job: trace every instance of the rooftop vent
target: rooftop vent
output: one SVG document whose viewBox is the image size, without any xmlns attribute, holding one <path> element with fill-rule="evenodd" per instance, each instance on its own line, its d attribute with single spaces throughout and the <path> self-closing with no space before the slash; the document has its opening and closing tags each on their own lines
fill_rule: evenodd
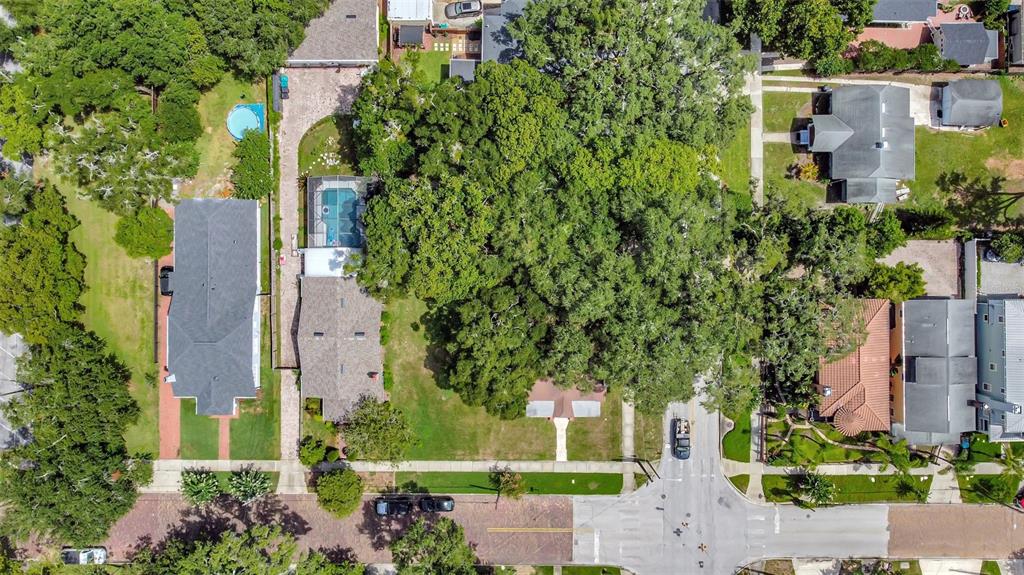
<svg viewBox="0 0 1024 575">
<path fill-rule="evenodd" d="M 832 388 L 829 386 L 825 386 L 823 389 L 823 396 L 827 397 L 831 396 L 832 392 Z"/>
</svg>

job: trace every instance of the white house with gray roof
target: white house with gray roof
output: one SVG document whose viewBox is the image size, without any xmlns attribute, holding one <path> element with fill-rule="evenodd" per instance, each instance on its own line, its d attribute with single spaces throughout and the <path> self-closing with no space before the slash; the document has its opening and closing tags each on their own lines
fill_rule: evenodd
<svg viewBox="0 0 1024 575">
<path fill-rule="evenodd" d="M 1020 441 L 1024 440 L 1024 362 L 1024 299 L 998 299 L 978 303 L 976 320 L 977 330 L 977 367 L 979 378 L 977 390 L 978 407 L 977 414 L 977 429 L 988 434 L 991 441 Z"/>
<path fill-rule="evenodd" d="M 914 121 L 910 114 L 910 92 L 907 88 L 879 85 L 852 85 L 837 87 L 831 92 L 822 95 L 825 112 L 813 115 L 810 130 L 810 151 L 816 154 L 828 154 L 828 177 L 839 186 L 843 201 L 850 203 L 894 203 L 900 180 L 913 180 L 915 176 L 915 142 Z"/>
<path fill-rule="evenodd" d="M 167 323 L 167 368 L 175 397 L 196 399 L 196 412 L 201 415 L 223 416 L 235 414 L 238 399 L 255 397 L 259 382 L 260 309 L 257 297 L 259 289 L 259 215 L 257 201 L 226 199 L 182 200 L 175 210 L 174 235 L 174 269 L 170 277 L 171 300 Z"/>
<path fill-rule="evenodd" d="M 903 303 L 899 315 L 902 322 L 903 402 L 893 415 L 892 434 L 899 438 L 907 439 L 909 444 L 928 445 L 959 443 L 962 432 L 976 431 L 975 410 L 975 391 L 978 378 L 978 366 L 975 354 L 975 301 L 959 299 L 917 299 Z"/>
</svg>

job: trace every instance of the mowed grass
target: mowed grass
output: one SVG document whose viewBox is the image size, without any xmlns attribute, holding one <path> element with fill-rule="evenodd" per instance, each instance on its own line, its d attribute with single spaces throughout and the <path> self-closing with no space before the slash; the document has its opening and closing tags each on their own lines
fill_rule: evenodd
<svg viewBox="0 0 1024 575">
<path fill-rule="evenodd" d="M 450 52 L 444 51 L 418 51 L 419 57 L 415 70 L 428 85 L 432 85 L 437 84 L 448 78 L 449 61 L 451 56 Z"/>
<path fill-rule="evenodd" d="M 963 502 L 978 504 L 1010 504 L 1013 496 L 1018 490 L 1021 480 L 1020 476 L 1000 474 L 971 474 L 961 475 L 957 474 L 957 480 Z"/>
<path fill-rule="evenodd" d="M 622 491 L 622 475 L 603 473 L 521 473 L 528 494 L 539 495 L 602 495 L 617 494 Z M 497 493 L 489 480 L 489 472 L 432 472 L 418 473 L 400 472 L 395 474 L 395 484 L 401 491 L 462 494 Z"/>
<path fill-rule="evenodd" d="M 751 175 L 750 166 L 750 154 L 751 146 L 750 121 L 749 116 L 732 139 L 729 145 L 720 151 L 720 159 L 722 172 L 721 177 L 726 186 L 740 197 L 747 197 L 749 202 L 750 180 Z"/>
<path fill-rule="evenodd" d="M 1005 76 L 997 78 L 1002 87 L 1003 99 L 1003 117 L 1009 121 L 1008 128 L 992 127 L 980 132 L 970 132 L 934 131 L 921 126 L 916 129 L 916 179 L 908 184 L 912 192 L 907 203 L 928 206 L 942 204 L 953 195 L 949 190 L 941 190 L 937 182 L 944 173 L 959 172 L 970 178 L 988 178 L 994 176 L 1002 176 L 1008 179 L 1002 186 L 1004 192 L 1024 193 L 1024 81 L 1018 78 Z M 1019 201 L 1011 208 L 1010 215 L 1024 214 L 1024 205 Z M 994 222 L 977 222 L 986 226 Z"/>
<path fill-rule="evenodd" d="M 237 79 L 228 73 L 219 83 L 201 96 L 198 107 L 203 132 L 196 144 L 200 159 L 197 174 L 193 179 L 181 185 L 181 194 L 185 197 L 202 197 L 212 195 L 223 196 L 220 190 L 226 182 L 235 161 L 232 155 L 236 144 L 227 129 L 226 120 L 229 112 L 235 104 L 265 102 L 265 91 L 262 81 L 254 84 Z"/>
<path fill-rule="evenodd" d="M 738 474 L 740 475 L 729 476 L 728 478 L 732 484 L 736 487 L 736 489 L 742 493 L 746 492 L 749 485 L 750 478 L 750 474 Z"/>
<path fill-rule="evenodd" d="M 271 460 L 280 458 L 280 382 L 278 374 L 271 366 L 270 336 L 268 316 L 265 308 L 261 325 L 262 334 L 260 366 L 260 386 L 257 399 L 239 400 L 239 417 L 230 421 L 231 440 L 230 445 L 231 459 Z"/>
<path fill-rule="evenodd" d="M 831 475 L 827 477 L 836 485 L 837 491 L 834 504 L 851 503 L 866 503 L 899 502 L 921 503 L 925 500 L 932 481 L 932 476 L 913 476 L 912 480 L 920 487 L 922 496 L 899 487 L 897 477 L 892 475 L 869 476 L 859 475 Z M 796 502 L 798 498 L 792 487 L 791 477 L 784 475 L 765 475 L 761 480 L 766 499 L 770 502 Z"/>
<path fill-rule="evenodd" d="M 567 450 L 569 460 L 594 461 L 616 460 L 622 457 L 622 403 L 621 394 L 613 390 L 606 397 L 601 409 L 601 416 L 596 418 L 576 418 L 569 423 L 567 430 Z"/>
<path fill-rule="evenodd" d="M 1001 570 L 997 561 L 983 561 L 981 569 L 981 575 L 1001 575 Z"/>
<path fill-rule="evenodd" d="M 664 421 L 661 413 L 645 413 L 638 410 L 635 412 L 634 429 L 634 445 L 637 457 L 649 461 L 656 461 L 660 459 L 663 451 L 665 441 L 664 434 Z"/>
<path fill-rule="evenodd" d="M 793 128 L 793 120 L 798 117 L 810 117 L 812 108 L 811 107 L 812 93 L 768 92 L 763 92 L 763 105 L 764 133 L 770 133 L 791 132 Z"/>
<path fill-rule="evenodd" d="M 180 459 L 214 460 L 219 458 L 219 423 L 217 419 L 196 414 L 196 399 L 187 398 L 180 401 Z"/>
<path fill-rule="evenodd" d="M 219 482 L 221 490 L 226 493 L 228 489 L 228 482 L 233 473 L 229 471 L 219 471 L 217 472 L 213 472 Z M 270 477 L 271 482 L 270 493 L 274 493 L 275 492 L 279 482 L 279 472 L 266 472 Z"/>
<path fill-rule="evenodd" d="M 486 413 L 484 407 L 467 406 L 455 392 L 441 389 L 436 385 L 433 373 L 427 366 L 427 343 L 422 318 L 427 309 L 423 302 L 409 298 L 388 303 L 390 339 L 385 349 L 385 369 L 392 374 L 394 386 L 390 393 L 391 401 L 404 412 L 418 441 L 406 454 L 409 460 L 468 460 L 491 459 L 528 460 L 553 460 L 555 456 L 555 432 L 553 424 L 545 419 L 528 419 L 504 420 Z"/>
<path fill-rule="evenodd" d="M 351 115 L 334 115 L 320 120 L 307 131 L 300 142 L 298 151 L 299 171 L 301 176 L 351 175 L 355 174 L 355 150 L 352 138 Z"/>
<path fill-rule="evenodd" d="M 788 207 L 795 210 L 818 207 L 825 202 L 826 191 L 824 185 L 816 182 L 808 182 L 788 177 L 789 167 L 802 161 L 810 161 L 810 157 L 803 158 L 794 152 L 790 144 L 776 143 L 764 143 L 764 168 L 766 188 L 766 194 L 781 196 Z"/>
<path fill-rule="evenodd" d="M 726 459 L 743 462 L 750 462 L 751 432 L 751 419 L 749 413 L 728 414 L 727 416 L 734 421 L 734 427 L 723 438 L 723 454 Z"/>
<path fill-rule="evenodd" d="M 127 365 L 131 372 L 130 392 L 140 407 L 140 418 L 125 433 L 128 449 L 133 452 L 159 454 L 157 366 L 154 357 L 154 279 L 151 261 L 131 258 L 114 241 L 117 217 L 90 200 L 78 198 L 78 188 L 55 177 L 48 162 L 41 160 L 37 163 L 37 177 L 46 178 L 56 184 L 66 199 L 68 209 L 81 223 L 70 235 L 77 248 L 86 258 L 85 282 L 88 287 L 79 301 L 84 308 L 82 323 L 105 340 L 117 357 Z"/>
</svg>

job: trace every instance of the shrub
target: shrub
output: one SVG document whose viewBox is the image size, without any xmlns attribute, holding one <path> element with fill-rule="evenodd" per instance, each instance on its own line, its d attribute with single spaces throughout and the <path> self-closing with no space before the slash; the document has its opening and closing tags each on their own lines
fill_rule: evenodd
<svg viewBox="0 0 1024 575">
<path fill-rule="evenodd" d="M 327 450 L 327 445 L 323 440 L 307 435 L 301 442 L 299 450 L 299 459 L 305 466 L 312 467 L 324 461 Z"/>
<path fill-rule="evenodd" d="M 116 243 L 124 248 L 128 255 L 132 257 L 145 257 L 153 259 L 157 259 L 170 253 L 174 230 L 172 220 L 162 209 L 155 207 L 144 207 L 137 210 L 134 214 L 122 217 L 117 223 L 115 237 Z"/>
<path fill-rule="evenodd" d="M 1006 23 L 1006 15 L 1010 6 L 1010 0 L 984 0 L 982 11 L 983 15 L 983 22 L 986 29 L 1004 31 Z"/>
<path fill-rule="evenodd" d="M 181 479 L 181 486 L 182 492 L 186 499 L 194 506 L 205 506 L 217 498 L 221 493 L 220 482 L 214 473 L 207 470 L 187 469 L 182 472 Z"/>
<path fill-rule="evenodd" d="M 331 447 L 327 449 L 326 456 L 326 461 L 330 463 L 334 463 L 340 459 L 341 453 L 337 448 Z"/>
<path fill-rule="evenodd" d="M 925 285 L 922 268 L 916 263 L 908 264 L 900 262 L 891 267 L 883 264 L 875 264 L 868 279 L 868 286 L 866 292 L 867 297 L 888 299 L 895 302 L 901 302 L 925 295 Z"/>
<path fill-rule="evenodd" d="M 234 187 L 234 196 L 243 199 L 260 199 L 266 196 L 273 186 L 271 171 L 269 138 L 265 133 L 254 130 L 247 130 L 237 145 L 233 155 L 239 160 L 232 173 L 231 180 Z"/>
<path fill-rule="evenodd" d="M 900 71 L 915 70 L 923 72 L 936 72 L 948 70 L 952 67 L 954 71 L 959 70 L 959 64 L 952 60 L 944 60 L 935 44 L 924 44 L 914 49 L 900 49 L 892 48 L 876 40 L 870 40 L 860 45 L 858 53 L 854 61 L 856 68 L 861 71 L 870 72 Z"/>
<path fill-rule="evenodd" d="M 342 470 L 334 470 L 321 475 L 317 480 L 315 488 L 319 504 L 327 511 L 338 517 L 346 517 L 357 509 L 362 499 L 363 483 L 359 475 L 350 469 L 346 468 Z"/>
<path fill-rule="evenodd" d="M 828 77 L 846 74 L 853 70 L 854 66 L 851 61 L 844 58 L 839 54 L 828 54 L 817 59 L 814 63 L 815 74 L 824 77 Z"/>
<path fill-rule="evenodd" d="M 228 481 L 228 493 L 244 504 L 247 504 L 257 500 L 269 494 L 271 489 L 271 479 L 269 474 L 250 468 L 248 468 L 232 473 Z"/>
<path fill-rule="evenodd" d="M 183 142 L 196 140 L 202 133 L 201 120 L 195 105 L 168 100 L 162 100 L 158 106 L 156 116 L 157 122 L 161 137 L 168 142 Z"/>
<path fill-rule="evenodd" d="M 796 169 L 797 178 L 804 181 L 818 181 L 820 174 L 820 169 L 817 163 L 813 162 L 799 164 Z"/>
<path fill-rule="evenodd" d="M 896 215 L 907 237 L 914 239 L 923 239 L 936 240 L 951 239 L 956 235 L 955 224 L 955 216 L 945 208 L 939 207 L 913 207 L 897 209 Z"/>
<path fill-rule="evenodd" d="M 874 257 L 883 257 L 891 253 L 894 249 L 906 245 L 906 235 L 894 211 L 890 209 L 884 209 L 877 219 L 868 225 L 867 245 Z"/>
<path fill-rule="evenodd" d="M 350 459 L 364 459 L 374 461 L 401 461 L 408 447 L 414 443 L 413 433 L 403 413 L 388 402 L 378 402 L 371 397 L 360 403 L 344 426 L 344 437 Z"/>
<path fill-rule="evenodd" d="M 273 242 L 273 248 L 275 251 L 279 251 L 283 249 L 283 242 L 281 238 L 276 236 Z"/>
<path fill-rule="evenodd" d="M 1011 263 L 1015 263 L 1024 259 L 1024 235 L 1017 233 L 1012 232 L 1002 234 L 992 242 L 992 247 L 999 256 L 1005 261 Z"/>
</svg>

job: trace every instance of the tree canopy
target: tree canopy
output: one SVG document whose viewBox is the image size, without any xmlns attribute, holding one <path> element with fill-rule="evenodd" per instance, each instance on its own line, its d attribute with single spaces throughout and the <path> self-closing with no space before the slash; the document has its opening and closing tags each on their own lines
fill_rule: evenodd
<svg viewBox="0 0 1024 575">
<path fill-rule="evenodd" d="M 0 470 L 0 501 L 6 507 L 2 525 L 6 532 L 22 538 L 34 531 L 72 544 L 93 544 L 104 539 L 110 526 L 134 505 L 138 486 L 148 483 L 151 472 L 148 463 L 132 458 L 125 447 L 124 432 L 138 417 L 139 409 L 128 391 L 129 372 L 96 335 L 71 325 L 63 324 L 50 335 L 48 344 L 31 346 L 30 353 L 19 361 L 18 380 L 30 392 L 18 396 L 8 404 L 7 411 L 14 426 L 30 428 L 33 440 L 3 452 Z"/>
<path fill-rule="evenodd" d="M 389 402 L 378 402 L 370 397 L 361 402 L 348 418 L 343 427 L 343 434 L 349 458 L 379 461 L 401 461 L 408 448 L 415 443 L 415 438 L 407 420 L 402 411 Z"/>
<path fill-rule="evenodd" d="M 472 575 L 476 573 L 475 566 L 476 558 L 472 550 L 466 542 L 462 527 L 446 516 L 429 525 L 422 517 L 411 525 L 402 536 L 391 544 L 391 552 L 399 575 Z"/>
<path fill-rule="evenodd" d="M 122 217 L 118 222 L 115 235 L 115 241 L 124 248 L 130 257 L 144 257 L 152 259 L 158 259 L 170 253 L 174 234 L 173 221 L 164 210 L 156 207 L 143 207 L 133 214 Z"/>
</svg>

